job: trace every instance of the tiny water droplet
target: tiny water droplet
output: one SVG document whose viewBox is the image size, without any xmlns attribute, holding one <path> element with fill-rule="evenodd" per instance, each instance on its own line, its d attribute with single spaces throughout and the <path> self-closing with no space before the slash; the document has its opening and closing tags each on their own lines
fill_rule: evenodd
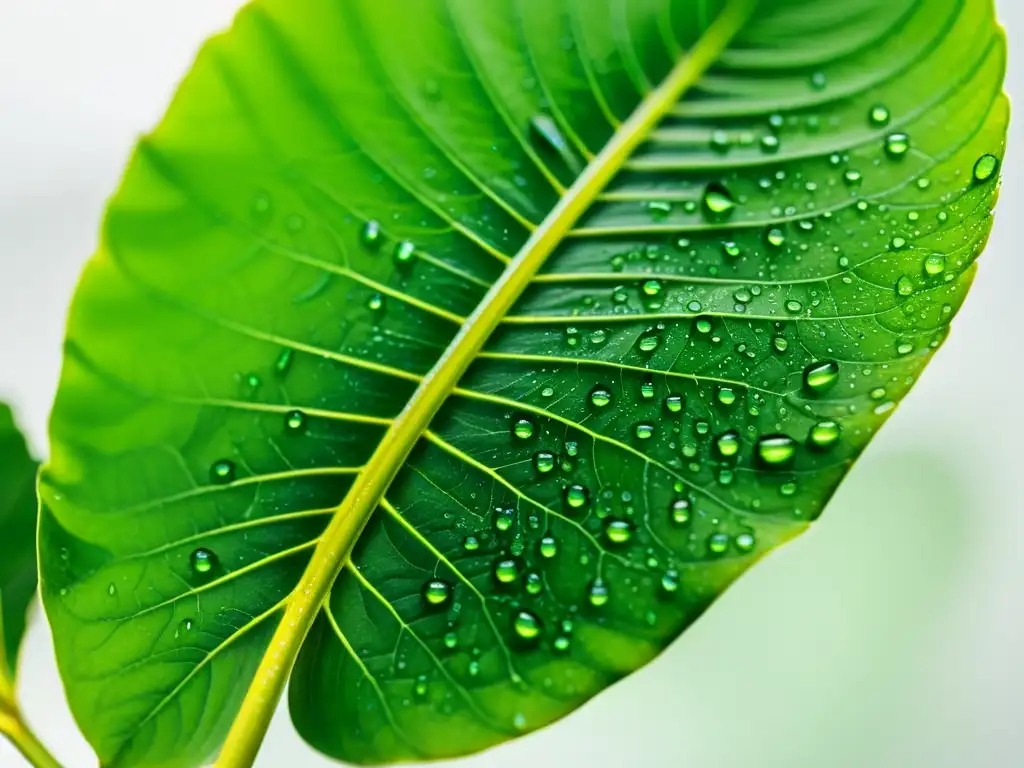
<svg viewBox="0 0 1024 768">
<path fill-rule="evenodd" d="M 756 543 L 754 534 L 747 532 L 739 534 L 735 538 L 735 546 L 741 551 L 746 553 L 752 551 L 754 548 Z"/>
<path fill-rule="evenodd" d="M 294 410 L 287 413 L 285 417 L 285 426 L 287 431 L 294 433 L 303 430 L 306 424 L 306 416 L 302 411 Z"/>
<path fill-rule="evenodd" d="M 378 293 L 374 293 L 369 297 L 367 304 L 368 308 L 374 311 L 382 309 L 384 304 L 384 298 L 382 294 Z"/>
<path fill-rule="evenodd" d="M 883 105 L 878 104 L 872 107 L 869 112 L 869 121 L 871 125 L 878 127 L 883 127 L 889 123 L 891 117 L 889 109 Z"/>
<path fill-rule="evenodd" d="M 680 585 L 679 575 L 677 571 L 673 570 L 668 570 L 662 577 L 661 582 L 661 586 L 664 591 L 668 593 L 673 593 L 677 591 Z"/>
<path fill-rule="evenodd" d="M 379 222 L 375 220 L 370 220 L 365 223 L 361 235 L 362 243 L 369 248 L 375 248 L 379 246 L 382 238 L 381 227 Z"/>
<path fill-rule="evenodd" d="M 236 468 L 234 463 L 227 459 L 217 460 L 212 466 L 210 474 L 212 482 L 219 484 L 227 484 L 233 482 L 236 476 Z"/>
<path fill-rule="evenodd" d="M 281 351 L 275 362 L 274 367 L 277 374 L 282 376 L 287 373 L 290 368 L 293 358 L 294 350 L 290 348 L 286 348 Z"/>
</svg>

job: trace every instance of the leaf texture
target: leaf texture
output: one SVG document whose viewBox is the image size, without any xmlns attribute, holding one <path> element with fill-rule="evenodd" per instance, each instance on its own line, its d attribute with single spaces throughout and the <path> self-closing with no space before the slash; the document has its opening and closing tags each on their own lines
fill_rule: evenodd
<svg viewBox="0 0 1024 768">
<path fill-rule="evenodd" d="M 589 171 L 687 56 L 714 49 L 710 64 L 588 203 L 434 415 L 378 500 L 309 630 L 290 684 L 291 717 L 302 736 L 323 753 L 358 764 L 428 759 L 471 753 L 551 723 L 653 658 L 759 557 L 805 530 L 939 346 L 966 293 L 990 228 L 1009 110 L 1002 89 L 1006 45 L 989 0 L 762 0 L 728 38 L 712 39 L 716 22 L 746 3 L 678 0 L 257 0 L 202 51 L 160 126 L 140 143 L 106 216 L 100 248 L 87 267 L 71 310 L 63 375 L 51 423 L 52 457 L 42 476 L 42 590 L 71 707 L 104 766 L 194 766 L 218 749 L 320 539 L 391 425 L 416 401 L 419 383 L 448 361 L 495 285 L 575 194 Z"/>
</svg>

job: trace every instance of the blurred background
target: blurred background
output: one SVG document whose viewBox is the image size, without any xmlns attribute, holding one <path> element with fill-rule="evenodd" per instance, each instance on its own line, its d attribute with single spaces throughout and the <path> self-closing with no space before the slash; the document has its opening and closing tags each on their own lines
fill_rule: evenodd
<svg viewBox="0 0 1024 768">
<path fill-rule="evenodd" d="M 1024 234 L 1024 135 L 1019 117 L 1011 127 L 1002 198 L 994 233 L 972 293 L 944 349 L 841 488 L 823 519 L 798 541 L 765 559 L 659 659 L 557 726 L 458 764 L 462 768 L 586 765 L 590 768 L 1020 768 L 1024 761 L 1024 489 L 1016 472 L 1024 472 L 1023 342 L 1024 261 L 1019 253 Z M 45 455 L 45 425 L 59 370 L 64 316 L 80 267 L 94 246 L 100 215 L 139 132 L 155 124 L 203 38 L 227 25 L 242 0 L 4 0 L 0 5 L 0 398 L 12 401 L 38 455 Z M 73 723 L 55 669 L 48 628 L 37 610 L 23 653 L 19 680 L 27 717 L 66 768 L 94 766 L 95 758 Z M 330 764 L 301 743 L 281 710 L 258 761 L 260 768 L 311 768 Z M 1024 2 L 996 0 L 1012 44 L 1007 91 L 1024 94 Z M 0 767 L 20 768 L 25 764 L 12 748 L 0 742 Z"/>
</svg>

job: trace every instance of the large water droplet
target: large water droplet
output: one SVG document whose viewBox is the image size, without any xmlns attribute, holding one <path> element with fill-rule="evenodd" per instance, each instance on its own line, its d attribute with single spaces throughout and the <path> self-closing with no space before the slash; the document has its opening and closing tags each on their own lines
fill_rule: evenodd
<svg viewBox="0 0 1024 768">
<path fill-rule="evenodd" d="M 302 431 L 306 425 L 306 416 L 302 411 L 294 410 L 287 413 L 285 417 L 285 427 L 288 432 L 296 433 Z"/>
<path fill-rule="evenodd" d="M 641 423 L 636 425 L 635 432 L 637 439 L 644 440 L 650 439 L 654 433 L 654 425 L 649 423 Z"/>
<path fill-rule="evenodd" d="M 740 446 L 740 436 L 734 431 L 727 431 L 718 437 L 715 444 L 719 455 L 725 458 L 733 457 L 738 453 Z"/>
<path fill-rule="evenodd" d="M 891 117 L 889 109 L 883 105 L 878 104 L 872 107 L 869 112 L 869 121 L 871 125 L 878 127 L 883 127 L 889 123 Z"/>
<path fill-rule="evenodd" d="M 397 262 L 402 263 L 406 263 L 412 260 L 415 254 L 415 245 L 409 241 L 402 241 L 396 245 L 394 252 L 394 257 Z"/>
<path fill-rule="evenodd" d="M 904 157 L 910 149 L 910 139 L 908 135 L 904 133 L 893 133 L 886 138 L 885 145 L 885 150 L 888 156 L 894 159 L 898 159 Z"/>
<path fill-rule="evenodd" d="M 730 541 L 730 537 L 724 533 L 719 532 L 711 535 L 708 540 L 708 547 L 711 553 L 716 554 L 724 554 L 728 549 Z"/>
<path fill-rule="evenodd" d="M 683 499 L 678 499 L 672 503 L 670 512 L 673 523 L 680 526 L 688 524 L 691 518 L 691 504 L 689 500 Z"/>
<path fill-rule="evenodd" d="M 792 460 L 795 454 L 796 443 L 791 437 L 784 435 L 766 435 L 759 439 L 757 445 L 758 458 L 765 464 L 771 466 L 781 466 Z"/>
<path fill-rule="evenodd" d="M 530 438 L 534 435 L 534 426 L 532 422 L 525 418 L 518 418 L 513 425 L 513 433 L 515 437 L 521 440 L 526 440 Z"/>
<path fill-rule="evenodd" d="M 664 403 L 667 410 L 672 413 L 678 413 L 682 411 L 683 407 L 683 398 L 679 395 L 668 395 L 665 399 Z"/>
<path fill-rule="evenodd" d="M 551 536 L 546 536 L 539 541 L 539 551 L 542 557 L 546 559 L 552 559 L 557 555 L 558 547 L 556 539 Z"/>
<path fill-rule="evenodd" d="M 426 602 L 432 606 L 440 606 L 447 602 L 451 595 L 451 586 L 445 581 L 438 579 L 432 579 L 426 583 L 423 589 L 423 596 Z"/>
<path fill-rule="evenodd" d="M 608 522 L 605 530 L 605 534 L 609 541 L 615 544 L 622 544 L 628 542 L 632 535 L 632 527 L 626 520 L 612 520 Z"/>
<path fill-rule="evenodd" d="M 525 611 L 520 611 L 516 616 L 513 623 L 514 630 L 517 636 L 525 640 L 533 640 L 540 636 L 541 630 L 540 620 L 532 613 Z"/>
<path fill-rule="evenodd" d="M 210 550 L 205 548 L 198 548 L 191 553 L 190 558 L 190 567 L 195 574 L 203 575 L 208 574 L 213 570 L 217 563 L 216 555 Z"/>
<path fill-rule="evenodd" d="M 379 222 L 375 220 L 368 220 L 364 226 L 361 235 L 361 240 L 366 247 L 373 249 L 379 247 L 382 237 L 381 227 Z"/>
<path fill-rule="evenodd" d="M 999 165 L 999 161 L 997 157 L 991 154 L 983 154 L 976 162 L 973 168 L 973 178 L 976 183 L 984 183 L 993 177 L 997 172 Z"/>
<path fill-rule="evenodd" d="M 838 381 L 840 370 L 837 362 L 830 360 L 811 364 L 804 370 L 804 385 L 814 393 L 822 393 L 830 389 Z"/>
<path fill-rule="evenodd" d="M 934 253 L 928 255 L 924 261 L 924 273 L 930 276 L 936 276 L 942 274 L 945 269 L 945 258 L 942 254 Z"/>
<path fill-rule="evenodd" d="M 589 497 L 589 493 L 584 486 L 577 484 L 572 484 L 566 489 L 565 494 L 566 502 L 568 506 L 574 509 L 578 509 L 587 505 Z"/>
<path fill-rule="evenodd" d="M 730 192 L 722 184 L 712 183 L 707 186 L 702 198 L 702 204 L 705 215 L 712 220 L 721 220 L 730 216 L 737 205 Z"/>
<path fill-rule="evenodd" d="M 503 559 L 496 562 L 494 570 L 495 577 L 501 584 L 510 584 L 517 580 L 519 575 L 518 566 L 515 560 L 509 559 Z"/>
<path fill-rule="evenodd" d="M 607 604 L 610 598 L 610 592 L 608 587 L 602 579 L 598 578 L 592 582 L 588 591 L 588 599 L 591 605 L 595 607 L 602 607 Z"/>
<path fill-rule="evenodd" d="M 538 472 L 544 474 L 551 472 L 554 468 L 555 464 L 555 456 L 549 452 L 538 452 L 534 458 L 535 467 Z"/>
<path fill-rule="evenodd" d="M 600 386 L 591 391 L 590 400 L 595 407 L 602 408 L 610 404 L 612 397 L 611 392 L 607 389 L 601 386 Z"/>
</svg>

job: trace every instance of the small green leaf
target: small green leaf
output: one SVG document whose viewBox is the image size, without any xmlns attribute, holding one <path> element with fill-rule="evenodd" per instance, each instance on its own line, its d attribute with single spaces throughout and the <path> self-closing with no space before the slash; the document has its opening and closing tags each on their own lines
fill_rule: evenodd
<svg viewBox="0 0 1024 768">
<path fill-rule="evenodd" d="M 1005 44 L 988 0 L 345 0 L 257 0 L 203 50 L 161 125 L 141 142 L 106 216 L 101 246 L 87 268 L 71 310 L 65 366 L 52 420 L 52 458 L 43 475 L 40 535 L 45 602 L 71 707 L 105 766 L 195 766 L 224 743 L 224 768 L 249 765 L 289 672 L 291 715 L 302 736 L 324 753 L 356 763 L 382 763 L 468 754 L 551 723 L 655 657 L 759 557 L 805 530 L 935 352 L 965 297 L 990 227 L 1006 133 Z"/>
<path fill-rule="evenodd" d="M 15 424 L 11 410 L 7 405 L 0 403 L 0 641 L 0 709 L 14 701 L 13 690 L 19 650 L 26 628 L 27 612 L 35 592 L 37 580 L 35 537 L 37 514 L 37 506 L 35 482 L 38 465 L 30 456 L 25 440 Z"/>
</svg>

